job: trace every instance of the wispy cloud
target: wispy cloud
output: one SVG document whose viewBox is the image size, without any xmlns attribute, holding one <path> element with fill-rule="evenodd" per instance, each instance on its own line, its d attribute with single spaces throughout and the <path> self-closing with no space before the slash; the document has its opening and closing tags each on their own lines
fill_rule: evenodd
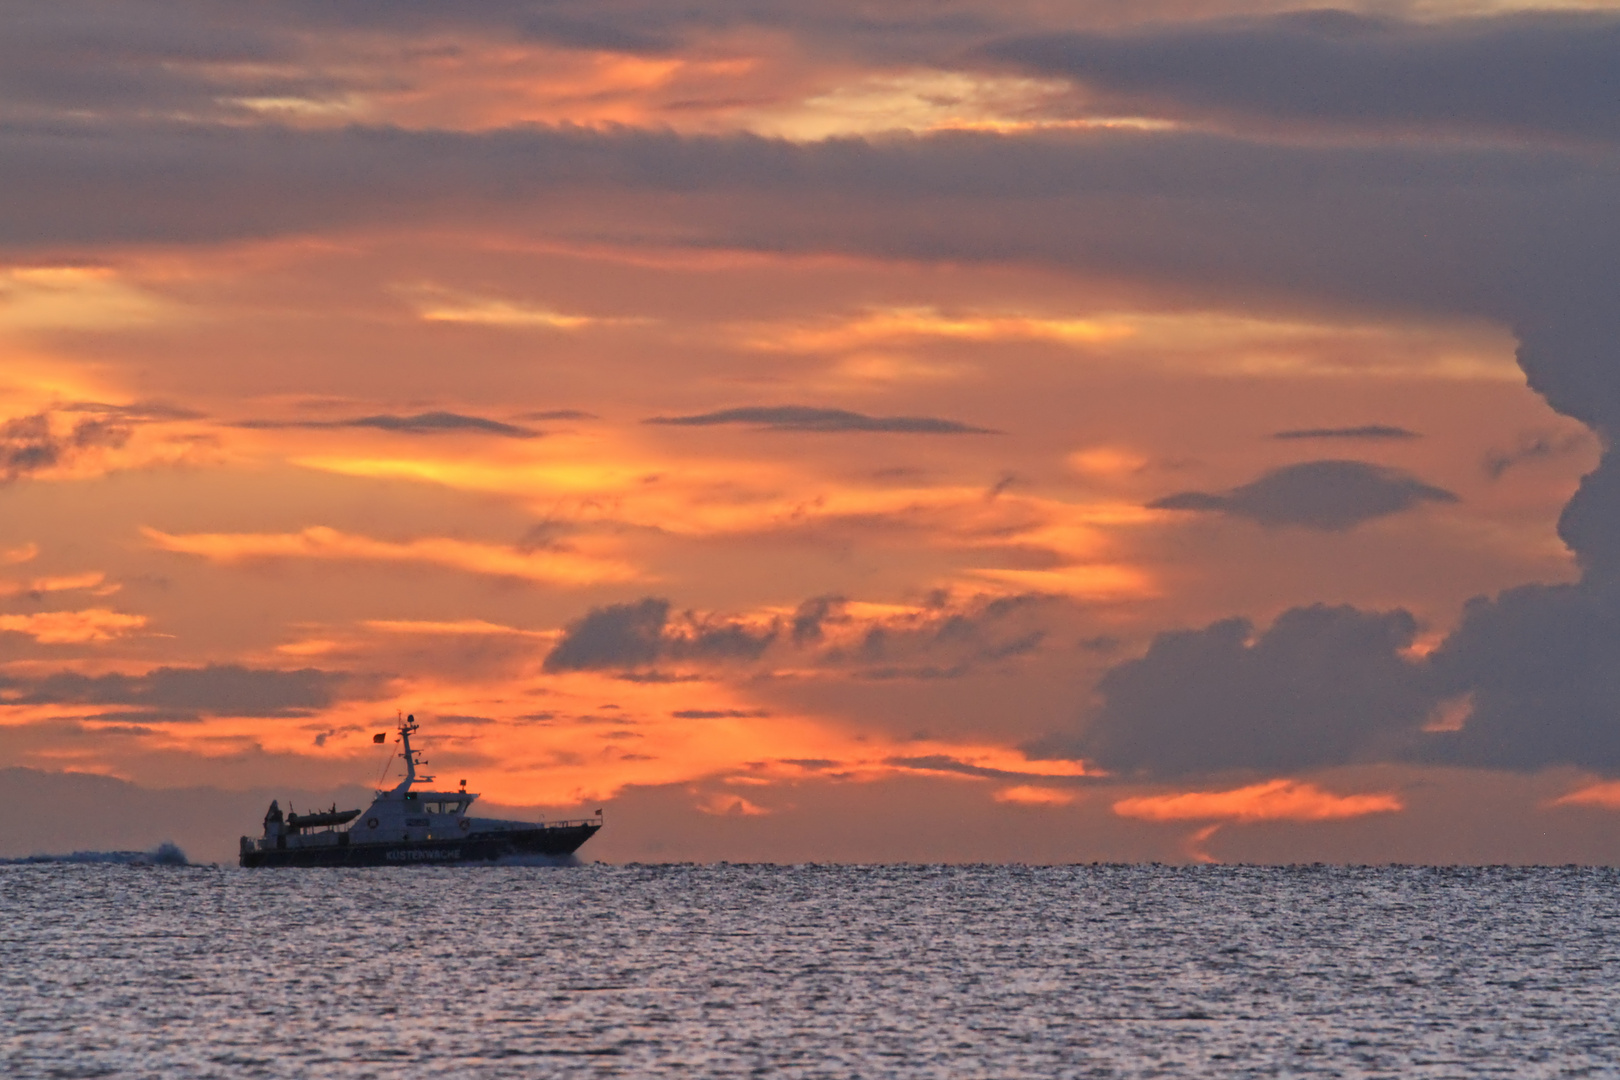
<svg viewBox="0 0 1620 1080">
<path fill-rule="evenodd" d="M 105 641 L 139 630 L 148 623 L 147 617 L 97 608 L 77 611 L 45 612 L 21 615 L 0 615 L 0 631 L 24 634 L 43 644 L 63 644 Z"/>
<path fill-rule="evenodd" d="M 545 305 L 514 299 L 483 296 L 430 287 L 403 290 L 413 295 L 417 316 L 425 322 L 474 325 L 517 330 L 532 329 L 560 331 L 575 331 L 595 326 L 641 320 L 607 318 L 562 312 Z"/>
<path fill-rule="evenodd" d="M 315 525 L 293 533 L 206 533 L 177 535 L 143 527 L 141 531 L 153 545 L 163 550 L 194 555 L 225 564 L 257 560 L 282 559 L 340 560 L 388 563 L 425 563 L 471 573 L 516 578 L 559 585 L 583 586 L 597 583 L 634 580 L 640 576 L 633 566 L 613 558 L 568 551 L 548 550 L 521 551 L 510 547 L 439 537 L 429 537 L 400 542 L 381 540 Z"/>
<path fill-rule="evenodd" d="M 524 439 L 537 437 L 540 433 L 527 428 L 486 418 L 445 411 L 432 411 L 410 415 L 380 414 L 331 421 L 287 421 L 253 420 L 243 422 L 237 426 L 253 429 L 273 429 L 292 428 L 315 429 L 368 428 L 404 434 L 434 434 L 457 433 L 489 434 Z"/>
<path fill-rule="evenodd" d="M 1075 792 L 1028 785 L 1018 785 L 997 791 L 993 797 L 996 802 L 1027 806 L 1054 807 L 1071 805 L 1077 797 Z"/>
<path fill-rule="evenodd" d="M 0 564 L 17 564 L 30 561 L 37 557 L 39 550 L 38 544 L 28 543 L 16 548 L 0 550 Z"/>
<path fill-rule="evenodd" d="M 984 343 L 1006 341 L 1046 341 L 1069 345 L 1087 345 L 1121 340 L 1136 333 L 1135 327 L 1123 319 L 1032 315 L 1021 313 L 965 312 L 950 315 L 932 307 L 871 308 L 855 316 L 815 323 L 766 324 L 747 328 L 744 342 L 756 349 L 813 352 L 840 351 L 919 339 L 945 339 Z"/>
<path fill-rule="evenodd" d="M 0 580 L 0 597 L 20 595 L 41 595 L 46 593 L 85 590 L 92 591 L 97 595 L 108 595 L 119 590 L 119 585 L 106 583 L 104 572 L 87 572 L 82 574 L 40 577 L 25 581 L 10 581 Z"/>
<path fill-rule="evenodd" d="M 685 426 L 750 425 L 764 430 L 806 432 L 865 432 L 911 434 L 996 434 L 990 429 L 976 427 L 958 421 L 929 417 L 899 416 L 876 417 L 839 409 L 787 405 L 741 407 L 694 415 L 650 418 L 642 422 L 656 425 Z"/>
<path fill-rule="evenodd" d="M 1419 433 L 1401 427 L 1379 424 L 1370 424 L 1352 427 L 1322 427 L 1284 430 L 1272 433 L 1269 437 L 1275 440 L 1306 440 L 1329 439 L 1354 440 L 1399 440 L 1421 438 Z"/>
<path fill-rule="evenodd" d="M 183 316 L 184 308 L 166 298 L 129 283 L 109 267 L 41 266 L 0 269 L 0 330 L 27 331 L 131 328 L 171 322 Z"/>
</svg>

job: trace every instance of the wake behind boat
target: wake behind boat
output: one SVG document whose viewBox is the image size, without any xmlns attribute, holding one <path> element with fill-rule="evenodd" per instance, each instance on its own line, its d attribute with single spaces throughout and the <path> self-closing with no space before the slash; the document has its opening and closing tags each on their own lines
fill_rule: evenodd
<svg viewBox="0 0 1620 1080">
<path fill-rule="evenodd" d="M 435 778 L 418 774 L 417 765 L 427 764 L 410 745 L 410 737 L 420 729 L 411 715 L 398 724 L 406 773 L 402 782 L 390 790 L 379 790 L 369 809 L 284 815 L 274 800 L 264 821 L 262 838 L 240 838 L 241 867 L 345 867 L 487 863 L 517 857 L 570 855 L 601 828 L 601 810 L 594 819 L 535 823 L 473 817 L 468 811 L 479 795 L 465 791 L 465 780 L 457 792 L 414 790 L 415 785 L 432 783 Z"/>
</svg>

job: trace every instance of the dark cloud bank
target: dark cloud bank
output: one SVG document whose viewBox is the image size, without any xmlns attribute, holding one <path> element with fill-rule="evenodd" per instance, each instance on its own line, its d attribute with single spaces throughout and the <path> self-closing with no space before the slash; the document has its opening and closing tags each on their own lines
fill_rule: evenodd
<svg viewBox="0 0 1620 1080">
<path fill-rule="evenodd" d="M 1542 12 L 1419 23 L 1328 9 L 1137 28 L 1115 33 L 1048 33 L 1003 41 L 988 47 L 985 54 L 1033 72 L 1070 77 L 1115 107 L 1178 115 L 1405 131 L 1458 130 L 1515 135 L 1534 133 L 1611 140 L 1620 137 L 1620 21 L 1610 12 Z"/>
</svg>

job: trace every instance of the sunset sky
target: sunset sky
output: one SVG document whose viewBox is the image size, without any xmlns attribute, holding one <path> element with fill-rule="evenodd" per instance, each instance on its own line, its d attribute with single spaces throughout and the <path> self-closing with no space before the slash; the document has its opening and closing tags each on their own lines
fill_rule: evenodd
<svg viewBox="0 0 1620 1080">
<path fill-rule="evenodd" d="M 608 827 L 580 854 L 608 861 L 1620 861 L 1620 463 L 1602 455 L 1620 421 L 1620 13 L 1595 4 L 1381 3 L 1330 10 L 1219 1 L 710 2 L 22 0 L 0 5 L 0 785 L 82 847 L 185 836 L 201 855 L 228 859 L 270 794 L 340 803 L 377 784 L 384 758 L 372 735 L 415 713 L 434 772 L 522 815 L 605 812 Z M 118 831 L 129 799 L 191 816 Z M 0 855 L 51 846 L 11 822 Z"/>
</svg>

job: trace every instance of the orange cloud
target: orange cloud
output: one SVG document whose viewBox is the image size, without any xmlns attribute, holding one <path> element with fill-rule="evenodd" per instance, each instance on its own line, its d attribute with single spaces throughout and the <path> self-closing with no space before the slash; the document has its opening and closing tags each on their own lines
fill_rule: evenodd
<svg viewBox="0 0 1620 1080">
<path fill-rule="evenodd" d="M 1096 446 L 1070 454 L 1066 462 L 1078 472 L 1098 478 L 1113 479 L 1138 473 L 1148 466 L 1149 459 L 1133 450 L 1116 446 Z"/>
<path fill-rule="evenodd" d="M 1007 803 L 1030 806 L 1064 806 L 1072 804 L 1077 796 L 1073 793 L 1047 788 L 1025 785 L 1003 789 L 995 793 L 993 797 L 996 802 Z"/>
<path fill-rule="evenodd" d="M 367 620 L 362 624 L 369 628 L 390 633 L 434 635 L 514 635 L 544 637 L 556 636 L 554 632 L 525 630 L 476 619 L 449 621 L 393 620 Z"/>
<path fill-rule="evenodd" d="M 1581 806 L 1609 810 L 1620 810 L 1620 781 L 1608 781 L 1589 785 L 1566 794 L 1552 801 L 1548 806 Z"/>
<path fill-rule="evenodd" d="M 1019 782 L 1005 777 L 1073 777 L 1087 774 L 1082 762 L 1028 760 L 1017 749 L 965 741 L 892 739 L 818 717 L 765 710 L 740 687 L 716 681 L 632 682 L 600 672 L 460 682 L 430 677 L 401 678 L 388 686 L 389 701 L 339 699 L 307 722 L 269 724 L 251 717 L 209 716 L 194 722 L 145 721 L 144 744 L 189 752 L 201 760 L 268 753 L 280 761 L 281 776 L 341 775 L 356 783 L 375 783 L 382 758 L 370 735 L 390 725 L 395 703 L 423 720 L 423 743 L 440 774 L 468 778 L 470 788 L 494 802 L 560 806 L 608 798 L 628 786 L 691 784 L 739 786 L 750 801 L 740 808 L 732 791 L 709 803 L 711 812 L 747 814 L 770 808 L 756 792 L 793 786 L 813 777 L 856 784 L 909 775 L 1004 787 Z M 114 747 L 73 744 L 73 768 L 115 772 Z M 53 714 L 49 705 L 0 708 L 2 723 L 38 722 Z"/>
<path fill-rule="evenodd" d="M 310 559 L 429 563 L 467 572 L 576 586 L 635 580 L 642 575 L 621 560 L 571 551 L 544 550 L 530 551 L 441 537 L 430 537 L 404 542 L 383 541 L 316 525 L 294 533 L 267 534 L 225 533 L 176 535 L 142 527 L 143 534 L 159 549 L 194 555 L 225 564 L 262 559 Z"/>
<path fill-rule="evenodd" d="M 1045 317 L 1020 314 L 982 314 L 946 315 L 931 307 L 869 309 L 862 314 L 829 324 L 750 327 L 745 344 L 757 349 L 814 352 L 840 351 L 907 339 L 940 338 L 979 342 L 1018 340 L 1042 340 L 1073 345 L 1111 341 L 1131 335 L 1133 328 L 1122 323 L 1086 318 Z"/>
<path fill-rule="evenodd" d="M 38 546 L 32 543 L 28 543 L 14 549 L 0 550 L 0 564 L 16 564 L 29 561 L 37 557 L 39 550 Z"/>
<path fill-rule="evenodd" d="M 416 307 L 418 318 L 428 322 L 470 324 L 520 329 L 576 330 L 607 322 L 620 322 L 625 320 L 606 320 L 582 315 L 562 313 L 547 307 L 513 300 L 462 293 L 426 286 L 408 291 L 417 294 Z"/>
<path fill-rule="evenodd" d="M 88 572 L 76 575 L 37 578 L 27 582 L 0 581 L 0 596 L 12 596 L 25 593 L 37 594 L 62 591 L 93 590 L 99 595 L 108 595 L 119 590 L 119 585 L 105 585 L 105 574 L 98 572 Z"/>
<path fill-rule="evenodd" d="M 1211 792 L 1193 792 L 1126 798 L 1113 804 L 1113 811 L 1120 816 L 1153 821 L 1226 821 L 1233 822 L 1338 820 L 1405 809 L 1402 801 L 1392 793 L 1380 793 L 1339 796 L 1326 792 L 1307 782 L 1288 779 L 1278 779 L 1231 790 Z"/>
<path fill-rule="evenodd" d="M 803 465 L 739 459 L 661 459 L 605 449 L 592 438 L 546 439 L 547 447 L 503 447 L 490 457 L 434 456 L 431 448 L 416 449 L 410 457 L 303 457 L 297 464 L 350 476 L 407 479 L 506 496 L 529 503 L 552 518 L 587 525 L 629 525 L 659 533 L 699 538 L 799 532 L 829 525 L 882 523 L 907 528 L 910 539 L 934 549 L 969 553 L 1013 541 L 1048 548 L 1059 556 L 1057 566 L 1042 570 L 984 568 L 966 571 L 971 577 L 995 579 L 1011 587 L 1093 597 L 1152 596 L 1157 588 L 1145 571 L 1108 554 L 1111 530 L 1151 523 L 1159 514 L 1123 500 L 1076 503 L 1009 492 L 987 501 L 982 485 L 882 486 L 817 476 Z"/>
<path fill-rule="evenodd" d="M 47 612 L 24 615 L 0 615 L 0 630 L 25 634 L 44 644 L 80 643 L 107 640 L 144 627 L 148 621 L 145 616 L 124 614 L 105 609 L 89 609 L 69 612 Z"/>
<path fill-rule="evenodd" d="M 706 814 L 718 816 L 762 816 L 770 814 L 771 810 L 759 806 L 740 796 L 722 793 L 718 793 L 699 801 L 696 805 L 697 809 Z"/>
<path fill-rule="evenodd" d="M 156 324 L 177 319 L 182 310 L 173 302 L 124 281 L 116 271 L 103 267 L 42 266 L 0 269 L 0 331 L 63 329 L 109 329 Z"/>
</svg>

